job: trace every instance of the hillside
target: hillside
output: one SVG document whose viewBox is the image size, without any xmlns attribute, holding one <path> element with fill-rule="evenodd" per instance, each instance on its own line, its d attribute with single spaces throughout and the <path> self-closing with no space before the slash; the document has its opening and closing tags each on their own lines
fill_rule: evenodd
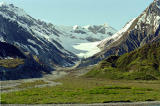
<svg viewBox="0 0 160 106">
<path fill-rule="evenodd" d="M 33 55 L 36 55 L 44 64 L 48 64 L 51 66 L 55 65 L 64 66 L 69 66 L 74 65 L 74 62 L 78 60 L 77 56 L 63 48 L 60 43 L 53 39 L 49 39 L 49 37 L 50 35 L 59 36 L 60 32 L 53 27 L 55 26 L 46 23 L 42 21 L 38 20 L 35 19 L 28 15 L 24 10 L 17 7 L 12 4 L 7 4 L 3 3 L 5 4 L 0 5 L 0 41 L 9 43 L 10 44 L 17 46 L 23 52 L 28 52 Z"/>
<path fill-rule="evenodd" d="M 49 74 L 52 70 L 53 71 L 50 67 L 43 64 L 34 56 L 30 54 L 25 55 L 16 47 L 10 44 L 4 42 L 0 42 L 0 80 L 14 80 L 28 78 L 34 78 L 41 77 L 45 74 Z"/>
<path fill-rule="evenodd" d="M 112 36 L 114 37 L 107 38 L 101 42 L 100 41 L 99 47 L 100 47 L 102 51 L 87 59 L 81 62 L 83 63 L 79 66 L 85 66 L 98 63 L 100 61 L 112 55 L 122 55 L 122 54 L 130 52 L 138 48 L 140 48 L 144 46 L 146 44 L 156 41 L 158 41 L 160 37 L 160 7 L 159 9 L 160 3 L 159 5 L 160 0 L 154 0 L 154 2 L 148 6 L 145 11 L 144 11 L 136 18 L 127 23 L 123 28 L 114 35 Z M 115 38 L 117 39 L 112 39 Z"/>
<path fill-rule="evenodd" d="M 101 62 L 91 71 L 84 76 L 89 77 L 94 77 L 112 79 L 120 79 L 139 80 L 156 80 L 160 79 L 160 42 L 153 42 L 155 43 L 145 45 L 145 46 L 141 48 L 125 54 L 121 56 L 112 56 L 106 59 Z"/>
</svg>

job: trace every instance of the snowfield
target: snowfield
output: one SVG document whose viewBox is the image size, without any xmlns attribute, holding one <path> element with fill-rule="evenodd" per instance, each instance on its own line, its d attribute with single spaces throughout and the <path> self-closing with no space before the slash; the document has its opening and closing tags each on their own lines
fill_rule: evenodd
<svg viewBox="0 0 160 106">
<path fill-rule="evenodd" d="M 100 42 L 92 42 L 88 43 L 80 43 L 76 45 L 73 46 L 75 49 L 83 51 L 78 54 L 75 54 L 81 58 L 86 58 L 92 56 L 97 53 L 101 51 L 97 46 Z"/>
<path fill-rule="evenodd" d="M 48 36 L 53 39 L 54 39 L 58 42 L 67 50 L 77 55 L 79 58 L 86 57 L 84 58 L 92 56 L 101 50 L 96 46 L 100 43 L 100 41 L 108 37 L 113 36 L 109 34 L 111 33 L 112 34 L 116 33 L 116 30 L 109 26 L 110 25 L 103 24 L 105 25 L 96 25 L 78 26 L 79 25 L 71 26 L 55 26 L 56 29 L 61 32 L 61 36 L 53 36 L 55 35 Z"/>
</svg>

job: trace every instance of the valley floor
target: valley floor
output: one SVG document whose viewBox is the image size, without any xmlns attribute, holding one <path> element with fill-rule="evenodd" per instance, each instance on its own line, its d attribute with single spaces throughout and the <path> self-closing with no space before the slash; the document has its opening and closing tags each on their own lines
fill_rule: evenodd
<svg viewBox="0 0 160 106">
<path fill-rule="evenodd" d="M 151 101 L 160 101 L 160 81 L 147 81 L 115 80 L 98 79 L 94 78 L 86 78 L 81 75 L 83 75 L 91 69 L 93 67 L 87 67 L 89 68 L 81 69 L 65 69 L 61 68 L 49 75 L 44 76 L 44 78 L 34 79 L 19 80 L 13 81 L 1 81 L 1 102 L 4 104 L 91 104 L 96 105 L 94 106 L 98 105 L 92 103 L 103 103 L 100 105 L 107 105 L 109 103 L 115 103 L 124 102 L 120 105 L 119 103 L 119 105 L 115 104 L 115 105 L 120 106 L 125 102 L 131 104 L 125 106 L 130 106 L 137 103 L 131 103 L 134 102 L 139 102 L 139 104 L 143 104 L 144 100 L 145 101 L 144 105 L 133 105 L 135 106 L 151 106 L 147 103 L 151 103 L 154 106 L 159 106 L 153 104 L 157 103 L 155 104 L 160 104 L 159 102 L 148 102 Z"/>
</svg>

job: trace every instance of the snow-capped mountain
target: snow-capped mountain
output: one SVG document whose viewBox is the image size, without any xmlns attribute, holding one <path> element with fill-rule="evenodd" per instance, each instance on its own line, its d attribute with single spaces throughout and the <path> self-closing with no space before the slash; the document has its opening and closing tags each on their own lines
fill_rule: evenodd
<svg viewBox="0 0 160 106">
<path fill-rule="evenodd" d="M 102 48 L 105 47 L 105 48 L 110 45 L 112 45 L 110 44 L 120 39 L 123 35 L 130 27 L 134 21 L 136 19 L 132 19 L 131 21 L 126 24 L 123 28 L 112 36 L 108 37 L 101 41 L 98 45 L 98 47 Z"/>
<path fill-rule="evenodd" d="M 100 51 L 100 50 L 97 46 L 100 40 L 113 35 L 116 31 L 115 29 L 106 24 L 102 25 L 97 25 L 77 26 L 79 25 L 71 26 L 59 26 L 39 20 L 35 19 L 26 13 L 24 10 L 17 7 L 12 4 L 8 4 L 1 2 L 0 5 L 0 41 L 9 43 L 20 48 L 23 52 L 28 53 L 28 52 L 34 55 L 38 56 L 39 59 L 43 62 L 52 65 L 54 64 L 62 66 L 70 66 L 74 64 L 78 59 L 79 58 L 76 56 L 82 57 L 88 57 Z M 81 47 L 84 46 L 85 44 L 85 48 Z"/>
<path fill-rule="evenodd" d="M 8 5 L 4 3 L 1 3 L 0 8 L 0 41 L 9 43 L 14 45 L 20 48 L 23 52 L 27 53 L 28 52 L 34 55 L 38 56 L 39 59 L 44 63 L 52 65 L 55 64 L 63 66 L 68 66 L 73 65 L 76 60 L 78 60 L 78 58 L 72 53 L 64 49 L 58 42 L 51 38 L 49 37 L 52 36 L 60 36 L 61 33 L 57 30 L 56 30 L 52 24 L 48 24 L 44 22 L 33 18 L 24 12 L 24 10 L 14 6 L 15 5 L 11 4 Z"/>
<path fill-rule="evenodd" d="M 81 65 L 82 66 L 91 64 L 95 64 L 101 60 L 109 56 L 114 55 L 121 55 L 127 52 L 129 52 L 141 47 L 148 43 L 149 43 L 160 40 L 160 0 L 154 0 L 152 4 L 139 16 L 135 19 L 132 20 L 128 23 L 127 23 L 125 27 L 121 29 L 121 30 L 111 37 L 101 41 L 99 45 L 98 45 L 102 50 L 102 51 L 91 57 L 86 60 L 88 61 L 84 60 Z"/>
<path fill-rule="evenodd" d="M 91 56 L 96 53 L 100 51 L 100 50 L 97 46 L 98 43 L 105 38 L 108 37 L 112 36 L 116 31 L 115 29 L 105 24 L 103 25 L 96 25 L 78 26 L 79 25 L 71 26 L 55 26 L 56 29 L 61 32 L 61 36 L 51 36 L 57 41 L 66 49 L 79 56 L 80 57 L 87 57 Z"/>
</svg>

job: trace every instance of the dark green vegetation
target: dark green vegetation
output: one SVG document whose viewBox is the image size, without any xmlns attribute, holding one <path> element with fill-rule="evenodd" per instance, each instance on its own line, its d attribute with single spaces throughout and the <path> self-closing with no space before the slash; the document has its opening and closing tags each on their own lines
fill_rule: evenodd
<svg viewBox="0 0 160 106">
<path fill-rule="evenodd" d="M 1 95 L 2 99 L 2 103 L 13 104 L 41 104 L 62 103 L 98 103 L 119 102 L 125 102 L 146 101 L 156 101 L 160 100 L 160 82 L 158 81 L 118 81 L 114 80 L 96 79 L 84 78 L 80 78 L 70 76 L 63 78 L 56 81 L 63 83 L 63 85 L 59 85 L 54 87 L 34 88 L 28 89 L 21 91 L 12 92 L 8 93 L 4 93 Z M 21 85 L 22 89 L 24 87 L 25 89 L 26 82 L 23 87 L 23 84 Z M 28 85 L 33 86 L 34 86 L 33 83 Z M 35 82 L 34 84 L 37 85 Z"/>
<path fill-rule="evenodd" d="M 155 42 L 157 43 L 148 44 L 141 48 L 136 50 L 129 53 L 127 53 L 119 57 L 120 56 L 112 56 L 106 59 L 101 62 L 94 68 L 90 72 L 85 75 L 85 77 L 94 77 L 101 78 L 114 79 L 118 79 L 137 80 L 156 80 L 160 79 L 160 42 Z"/>
</svg>

